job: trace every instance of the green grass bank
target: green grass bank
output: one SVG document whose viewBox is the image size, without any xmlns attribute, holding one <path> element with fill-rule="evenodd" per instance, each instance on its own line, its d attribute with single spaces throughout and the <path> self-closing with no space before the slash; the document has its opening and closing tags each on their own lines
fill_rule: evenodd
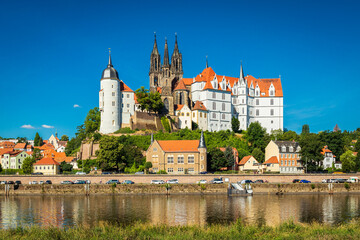
<svg viewBox="0 0 360 240">
<path fill-rule="evenodd" d="M 51 227 L 43 228 L 37 227 L 23 228 L 19 227 L 15 229 L 4 230 L 0 230 L 0 238 L 3 239 L 90 239 L 176 239 L 180 240 L 187 239 L 308 239 L 360 239 L 360 222 L 355 220 L 345 224 L 333 226 L 314 223 L 312 224 L 302 224 L 289 221 L 275 227 L 265 226 L 260 223 L 253 225 L 247 225 L 240 220 L 233 223 L 222 225 L 222 224 L 199 226 L 179 226 L 157 225 L 152 225 L 148 223 L 137 223 L 133 225 L 121 226 L 111 225 L 104 223 L 100 223 L 94 227 L 77 227 L 66 229 Z"/>
</svg>

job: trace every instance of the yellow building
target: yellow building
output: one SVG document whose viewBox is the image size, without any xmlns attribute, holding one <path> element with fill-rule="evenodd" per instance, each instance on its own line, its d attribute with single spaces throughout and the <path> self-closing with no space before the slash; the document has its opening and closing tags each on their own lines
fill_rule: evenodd
<svg viewBox="0 0 360 240">
<path fill-rule="evenodd" d="M 245 172 L 246 171 L 253 171 L 257 172 L 261 170 L 261 165 L 254 157 L 250 155 L 251 156 L 247 156 L 243 157 L 239 164 L 239 171 Z"/>
<path fill-rule="evenodd" d="M 280 172 L 280 168 L 278 158 L 275 156 L 273 156 L 271 157 L 263 163 L 263 172 Z"/>
<path fill-rule="evenodd" d="M 149 170 L 153 172 L 158 172 L 162 170 L 170 174 L 183 174 L 187 173 L 192 174 L 196 174 L 207 171 L 207 151 L 205 143 L 204 135 L 202 131 L 200 140 L 156 140 L 152 142 L 148 149 L 146 153 L 146 160 L 152 163 L 152 168 Z"/>
<path fill-rule="evenodd" d="M 42 173 L 45 175 L 55 175 L 60 173 L 60 164 L 52 158 L 46 157 L 47 158 L 43 158 L 34 164 L 33 169 L 33 173 Z"/>
</svg>

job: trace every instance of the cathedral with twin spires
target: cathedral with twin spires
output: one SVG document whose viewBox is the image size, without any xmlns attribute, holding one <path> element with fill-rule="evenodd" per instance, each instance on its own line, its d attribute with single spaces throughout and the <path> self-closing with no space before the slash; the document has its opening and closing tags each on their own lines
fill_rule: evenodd
<svg viewBox="0 0 360 240">
<path fill-rule="evenodd" d="M 187 128 L 191 129 L 195 122 L 199 129 L 211 131 L 231 130 L 231 119 L 235 116 L 240 122 L 240 129 L 246 130 L 251 122 L 259 122 L 269 133 L 273 130 L 283 129 L 283 92 L 280 78 L 256 78 L 250 75 L 245 75 L 241 64 L 239 77 L 232 77 L 216 74 L 213 69 L 206 64 L 206 68 L 194 78 L 183 78 L 182 55 L 179 50 L 176 34 L 174 49 L 170 60 L 167 40 L 165 39 L 163 62 L 158 49 L 156 35 L 155 35 L 153 48 L 150 57 L 149 83 L 151 92 L 159 92 L 164 105 L 163 113 L 173 118 L 178 129 Z M 113 68 L 110 55 L 109 63 L 102 76 L 99 100 L 101 115 L 100 133 L 112 133 L 123 127 L 131 127 L 135 111 L 139 109 L 134 92 L 123 81 L 119 79 L 117 71 Z"/>
</svg>

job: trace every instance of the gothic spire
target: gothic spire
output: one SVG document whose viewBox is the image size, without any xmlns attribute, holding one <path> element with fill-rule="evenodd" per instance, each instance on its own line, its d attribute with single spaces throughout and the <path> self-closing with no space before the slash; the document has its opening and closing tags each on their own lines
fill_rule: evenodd
<svg viewBox="0 0 360 240">
<path fill-rule="evenodd" d="M 165 42 L 164 55 L 163 66 L 165 67 L 169 67 L 169 58 L 168 47 L 167 40 L 165 37 Z"/>
<path fill-rule="evenodd" d="M 201 132 L 201 135 L 198 148 L 206 148 L 206 146 L 204 136 L 203 129 Z"/>
<path fill-rule="evenodd" d="M 173 55 L 176 53 L 179 53 L 178 45 L 177 40 L 177 33 L 175 33 L 175 43 Z"/>
<path fill-rule="evenodd" d="M 156 35 L 156 33 L 154 33 L 154 43 L 153 47 L 152 54 L 157 54 L 158 55 L 159 54 L 157 46 Z"/>
<path fill-rule="evenodd" d="M 208 56 L 206 56 L 206 68 L 208 68 Z"/>
<path fill-rule="evenodd" d="M 154 141 L 154 137 L 152 132 L 151 135 L 151 145 Z"/>
<path fill-rule="evenodd" d="M 244 80 L 244 76 L 242 63 L 241 61 L 240 74 L 240 80 Z"/>
</svg>

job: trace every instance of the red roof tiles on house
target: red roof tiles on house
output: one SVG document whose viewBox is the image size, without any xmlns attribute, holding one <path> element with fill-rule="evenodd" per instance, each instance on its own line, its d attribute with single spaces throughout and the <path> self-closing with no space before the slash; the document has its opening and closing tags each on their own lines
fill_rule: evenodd
<svg viewBox="0 0 360 240">
<path fill-rule="evenodd" d="M 177 111 L 181 110 L 184 106 L 185 105 L 178 104 L 176 105 L 175 106 L 175 111 Z"/>
<path fill-rule="evenodd" d="M 14 147 L 14 149 L 25 149 L 26 147 L 26 143 L 17 143 Z"/>
<path fill-rule="evenodd" d="M 193 110 L 197 110 L 208 111 L 204 105 L 201 101 L 196 101 L 194 106 L 193 109 Z"/>
<path fill-rule="evenodd" d="M 210 89 L 214 89 L 210 81 L 207 81 L 203 89 L 203 90 Z"/>
<path fill-rule="evenodd" d="M 198 152 L 199 140 L 159 140 L 157 141 L 164 152 Z"/>
<path fill-rule="evenodd" d="M 243 165 L 253 156 L 250 155 L 248 156 L 243 157 L 239 163 L 239 165 Z"/>
<path fill-rule="evenodd" d="M 52 158 L 46 157 L 48 158 L 43 158 L 37 162 L 33 164 L 36 165 L 61 165 Z"/>
<path fill-rule="evenodd" d="M 182 78 L 183 81 L 186 86 L 191 85 L 193 82 L 193 78 Z"/>
<path fill-rule="evenodd" d="M 279 164 L 278 158 L 275 156 L 272 157 L 268 159 L 268 160 L 263 163 L 264 164 Z"/>
<path fill-rule="evenodd" d="M 120 91 L 127 92 L 135 92 L 129 88 L 123 81 L 120 81 Z"/>
<path fill-rule="evenodd" d="M 254 77 L 250 75 L 249 75 L 244 78 L 246 79 L 248 83 L 248 87 L 250 88 L 252 82 L 253 84 L 254 90 L 256 87 L 256 85 L 258 85 L 260 89 L 260 97 L 269 97 L 269 89 L 272 83 L 272 86 L 273 84 L 275 91 L 275 95 L 273 96 L 279 97 L 283 97 L 283 93 L 282 89 L 281 80 L 280 78 L 266 79 L 257 79 Z M 263 92 L 264 94 L 264 95 L 262 94 Z"/>
</svg>

